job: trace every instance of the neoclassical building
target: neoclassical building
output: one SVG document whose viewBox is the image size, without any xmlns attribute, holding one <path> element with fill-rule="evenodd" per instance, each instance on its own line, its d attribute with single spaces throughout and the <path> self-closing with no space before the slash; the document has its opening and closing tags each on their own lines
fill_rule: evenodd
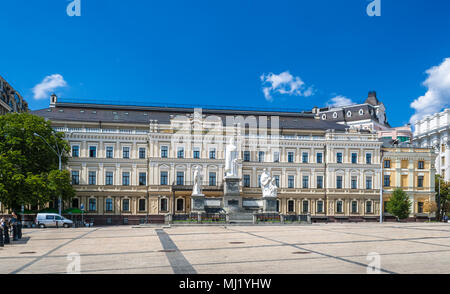
<svg viewBox="0 0 450 294">
<path fill-rule="evenodd" d="M 238 148 L 237 162 L 241 213 L 261 211 L 262 206 L 260 177 L 264 170 L 268 171 L 278 187 L 277 211 L 285 216 L 310 214 L 313 219 L 344 220 L 378 220 L 383 181 L 381 166 L 383 142 L 379 141 L 376 133 L 362 130 L 350 130 L 347 126 L 318 118 L 313 114 L 294 112 L 255 111 L 216 109 L 197 109 L 177 107 L 155 107 L 85 104 L 59 100 L 53 95 L 49 108 L 36 111 L 32 113 L 50 119 L 55 130 L 64 133 L 71 146 L 70 158 L 66 168 L 70 171 L 77 194 L 71 203 L 65 203 L 65 207 L 79 207 L 83 204 L 88 216 L 95 219 L 97 223 L 115 224 L 125 217 L 129 220 L 142 221 L 146 218 L 157 220 L 166 215 L 182 215 L 191 213 L 191 199 L 194 168 L 201 167 L 203 177 L 202 182 L 206 212 L 218 212 L 223 209 L 225 148 L 231 137 L 236 140 Z M 410 214 L 414 217 L 419 211 L 415 205 Z M 392 153 L 395 163 L 396 153 Z"/>
<path fill-rule="evenodd" d="M 28 105 L 26 101 L 22 97 L 9 83 L 0 76 L 0 115 L 12 112 L 24 112 L 28 111 Z"/>
<path fill-rule="evenodd" d="M 425 118 L 414 123 L 414 135 L 413 142 L 416 146 L 421 147 L 433 148 L 437 155 L 435 162 L 436 173 L 442 176 L 446 181 L 450 181 L 450 109 L 445 109 L 444 111 L 425 117 Z"/>
</svg>

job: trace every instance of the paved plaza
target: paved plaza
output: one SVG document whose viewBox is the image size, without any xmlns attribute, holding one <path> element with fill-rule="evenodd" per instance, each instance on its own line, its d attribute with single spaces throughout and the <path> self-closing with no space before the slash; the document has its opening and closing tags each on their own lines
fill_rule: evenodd
<svg viewBox="0 0 450 294">
<path fill-rule="evenodd" d="M 342 273 L 363 274 L 367 273 L 367 265 L 373 261 L 373 256 L 379 255 L 380 273 L 450 273 L 450 224 L 426 223 L 386 223 L 382 225 L 374 223 L 361 223 L 357 224 L 338 224 L 231 226 L 196 226 L 150 227 L 128 226 L 60 229 L 25 229 L 22 240 L 0 249 L 0 273 L 14 273 L 23 274 L 66 273 L 68 265 L 74 260 L 71 256 L 79 256 L 80 273 L 93 274 L 99 273 L 200 274 L 263 274 Z"/>
</svg>

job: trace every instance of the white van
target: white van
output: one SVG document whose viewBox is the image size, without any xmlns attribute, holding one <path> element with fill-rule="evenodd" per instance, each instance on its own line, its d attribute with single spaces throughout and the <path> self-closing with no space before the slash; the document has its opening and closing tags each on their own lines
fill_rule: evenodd
<svg viewBox="0 0 450 294">
<path fill-rule="evenodd" d="M 73 222 L 70 220 L 63 217 L 58 214 L 52 213 L 39 213 L 36 218 L 35 223 L 38 227 L 42 228 L 51 227 L 62 227 L 67 228 L 72 226 Z"/>
</svg>

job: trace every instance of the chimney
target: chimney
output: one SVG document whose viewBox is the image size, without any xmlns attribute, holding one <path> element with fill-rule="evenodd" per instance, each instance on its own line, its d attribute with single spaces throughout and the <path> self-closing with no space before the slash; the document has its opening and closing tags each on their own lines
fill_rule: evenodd
<svg viewBox="0 0 450 294">
<path fill-rule="evenodd" d="M 55 107 L 57 100 L 57 96 L 54 92 L 52 95 L 51 93 L 50 102 L 50 107 L 53 108 Z"/>
</svg>

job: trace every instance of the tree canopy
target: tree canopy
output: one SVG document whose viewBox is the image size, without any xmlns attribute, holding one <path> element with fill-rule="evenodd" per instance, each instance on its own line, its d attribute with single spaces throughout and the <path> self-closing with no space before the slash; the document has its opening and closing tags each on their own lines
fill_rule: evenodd
<svg viewBox="0 0 450 294">
<path fill-rule="evenodd" d="M 43 204 L 56 199 L 60 196 L 64 199 L 68 199 L 74 196 L 74 191 L 70 183 L 70 176 L 68 171 L 59 171 L 58 158 L 52 148 L 63 151 L 62 162 L 67 162 L 67 153 L 70 149 L 68 143 L 64 139 L 64 134 L 54 132 L 49 122 L 40 117 L 25 113 L 13 113 L 0 116 L 0 201 L 9 209 L 17 209 L 22 205 L 34 205 Z"/>
<path fill-rule="evenodd" d="M 386 208 L 388 212 L 397 217 L 397 219 L 405 219 L 409 216 L 410 212 L 410 209 L 412 204 L 406 192 L 405 193 L 402 189 L 398 188 L 399 189 L 395 189 L 391 197 L 387 203 L 387 204 Z"/>
<path fill-rule="evenodd" d="M 443 216 L 447 214 L 449 201 L 449 195 L 450 183 L 445 181 L 441 176 L 440 181 L 439 180 L 440 175 L 436 175 L 435 178 L 436 204 L 437 203 L 439 202 L 439 195 L 438 197 L 439 191 L 440 193 L 440 211 L 438 211 L 437 219 L 441 220 Z M 440 192 L 439 190 L 439 181 L 440 182 Z"/>
</svg>

